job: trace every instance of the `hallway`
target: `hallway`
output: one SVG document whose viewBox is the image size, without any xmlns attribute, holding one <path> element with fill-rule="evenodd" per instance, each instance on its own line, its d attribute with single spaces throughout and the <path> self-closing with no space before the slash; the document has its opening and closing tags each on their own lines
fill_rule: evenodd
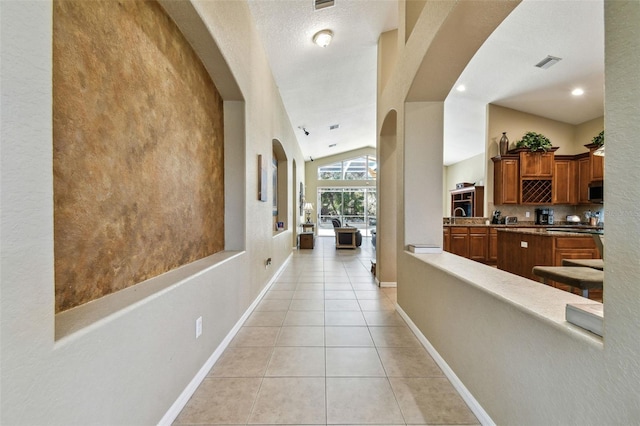
<svg viewBox="0 0 640 426">
<path fill-rule="evenodd" d="M 333 237 L 317 237 L 315 250 L 296 250 L 290 261 L 194 394 L 176 420 L 174 425 L 220 424 L 478 424 L 477 420 L 395 309 L 396 288 L 378 288 L 369 269 L 373 251 L 370 238 L 364 238 L 363 247 L 356 250 L 335 250 Z"/>
</svg>

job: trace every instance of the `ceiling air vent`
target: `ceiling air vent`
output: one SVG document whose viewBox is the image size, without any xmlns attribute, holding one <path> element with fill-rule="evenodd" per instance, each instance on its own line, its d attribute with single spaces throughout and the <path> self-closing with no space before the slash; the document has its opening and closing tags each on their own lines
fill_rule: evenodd
<svg viewBox="0 0 640 426">
<path fill-rule="evenodd" d="M 315 10 L 319 10 L 325 8 L 334 6 L 335 2 L 335 0 L 314 0 L 314 8 Z"/>
<path fill-rule="evenodd" d="M 563 58 L 560 58 L 548 55 L 547 57 L 536 64 L 535 66 L 539 68 L 546 69 L 547 69 L 559 62 Z"/>
<path fill-rule="evenodd" d="M 339 128 L 339 124 L 333 124 L 335 125 L 330 125 L 329 129 L 332 130 L 338 129 Z"/>
</svg>

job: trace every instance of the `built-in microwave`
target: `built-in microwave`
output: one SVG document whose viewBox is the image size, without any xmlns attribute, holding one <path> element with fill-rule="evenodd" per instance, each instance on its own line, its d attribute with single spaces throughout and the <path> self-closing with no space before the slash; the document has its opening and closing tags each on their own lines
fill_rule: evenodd
<svg viewBox="0 0 640 426">
<path fill-rule="evenodd" d="M 603 181 L 594 181 L 589 184 L 588 189 L 588 198 L 589 202 L 594 203 L 603 203 L 603 187 L 604 189 Z"/>
</svg>

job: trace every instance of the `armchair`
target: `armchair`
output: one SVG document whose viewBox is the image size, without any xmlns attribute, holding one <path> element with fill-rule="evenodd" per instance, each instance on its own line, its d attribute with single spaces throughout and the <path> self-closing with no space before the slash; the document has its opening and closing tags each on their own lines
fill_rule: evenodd
<svg viewBox="0 0 640 426">
<path fill-rule="evenodd" d="M 362 234 L 357 228 L 348 226 L 343 227 L 339 219 L 333 217 L 332 222 L 334 229 L 336 240 L 336 248 L 355 248 L 361 246 L 362 242 Z"/>
</svg>

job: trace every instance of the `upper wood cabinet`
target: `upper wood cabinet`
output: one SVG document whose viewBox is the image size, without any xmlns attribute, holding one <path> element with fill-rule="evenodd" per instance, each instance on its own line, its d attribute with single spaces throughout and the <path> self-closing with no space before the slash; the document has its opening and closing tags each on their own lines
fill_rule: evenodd
<svg viewBox="0 0 640 426">
<path fill-rule="evenodd" d="M 589 156 L 585 155 L 585 156 L 581 158 L 577 159 L 576 164 L 578 185 L 577 186 L 577 199 L 578 204 L 589 204 L 588 193 L 588 187 L 591 180 L 591 162 Z"/>
<path fill-rule="evenodd" d="M 553 196 L 553 204 L 576 204 L 578 199 L 577 194 L 577 167 L 576 162 L 571 158 L 560 158 L 556 156 L 554 163 L 554 174 L 552 190 Z"/>
<path fill-rule="evenodd" d="M 554 152 L 534 152 L 527 151 L 523 152 L 520 152 L 520 176 L 523 178 L 552 178 L 554 170 Z"/>
<path fill-rule="evenodd" d="M 604 180 L 604 156 L 598 156 L 593 154 L 599 147 L 594 144 L 584 145 L 589 149 L 590 173 L 590 181 L 597 181 Z"/>
<path fill-rule="evenodd" d="M 588 187 L 591 182 L 604 180 L 604 157 L 593 155 L 598 148 L 596 144 L 587 144 L 588 152 L 575 155 L 565 155 L 555 156 L 554 151 L 559 148 L 554 147 L 549 152 L 512 151 L 505 156 L 492 158 L 494 165 L 494 205 L 511 204 L 530 204 L 534 205 L 555 204 L 575 205 L 580 204 L 591 204 L 588 199 Z"/>
<path fill-rule="evenodd" d="M 494 205 L 511 204 L 519 204 L 519 178 L 520 170 L 518 157 L 492 157 L 494 165 Z"/>
</svg>

